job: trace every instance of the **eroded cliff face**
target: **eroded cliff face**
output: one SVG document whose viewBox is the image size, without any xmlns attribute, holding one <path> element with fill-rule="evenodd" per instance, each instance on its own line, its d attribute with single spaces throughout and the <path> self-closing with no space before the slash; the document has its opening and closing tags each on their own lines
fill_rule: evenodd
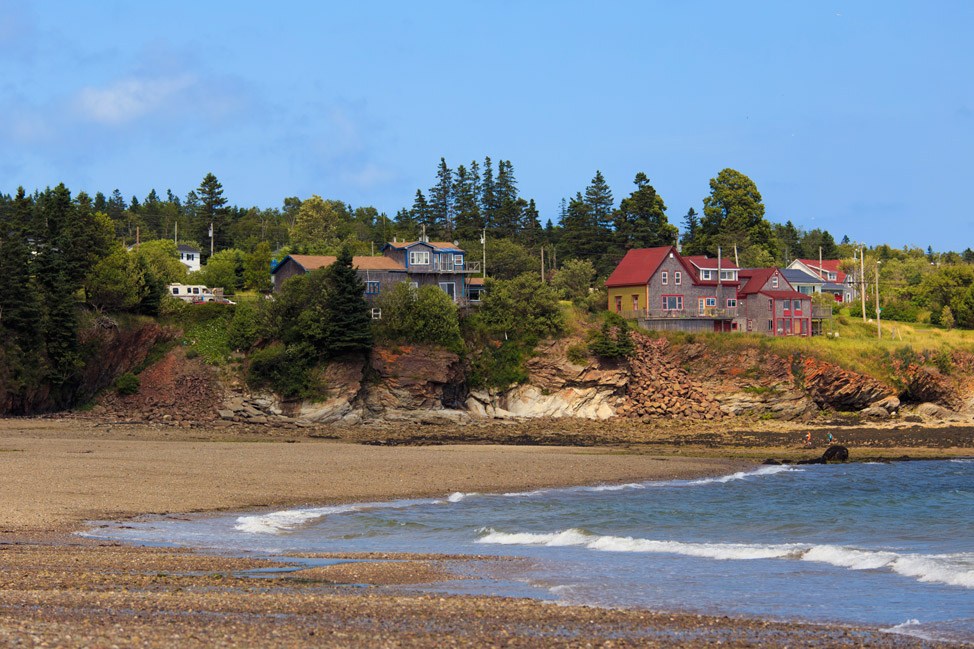
<svg viewBox="0 0 974 649">
<path fill-rule="evenodd" d="M 13 379 L 4 360 L 0 356 L 0 415 L 31 415 L 68 409 L 88 403 L 99 391 L 113 384 L 117 377 L 140 366 L 156 344 L 172 339 L 176 332 L 150 321 L 123 327 L 108 317 L 99 317 L 79 331 L 78 339 L 81 364 L 75 374 L 62 385 L 53 385 L 43 380 L 34 387 L 28 387 Z"/>
</svg>

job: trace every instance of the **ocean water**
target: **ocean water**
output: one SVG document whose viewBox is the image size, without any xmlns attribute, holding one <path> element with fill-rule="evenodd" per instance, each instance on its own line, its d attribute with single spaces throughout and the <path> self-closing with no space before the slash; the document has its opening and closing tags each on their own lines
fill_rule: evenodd
<svg viewBox="0 0 974 649">
<path fill-rule="evenodd" d="M 444 494 L 443 498 L 406 500 L 203 517 L 158 517 L 136 522 L 102 523 L 86 534 L 128 542 L 188 546 L 226 552 L 272 555 L 293 552 L 409 552 L 516 556 L 526 558 L 511 575 L 474 562 L 463 565 L 474 579 L 427 586 L 430 590 L 534 597 L 565 603 L 763 617 L 774 619 L 878 625 L 891 631 L 935 639 L 974 641 L 974 460 L 789 467 L 771 466 L 717 478 L 553 489 L 501 494 Z"/>
</svg>

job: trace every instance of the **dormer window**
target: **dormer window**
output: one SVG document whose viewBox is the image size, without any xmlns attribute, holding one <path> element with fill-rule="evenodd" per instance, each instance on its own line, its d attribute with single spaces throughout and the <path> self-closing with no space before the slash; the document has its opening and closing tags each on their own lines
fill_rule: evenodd
<svg viewBox="0 0 974 649">
<path fill-rule="evenodd" d="M 419 251 L 409 251 L 409 265 L 430 265 L 430 252 L 421 250 Z"/>
<path fill-rule="evenodd" d="M 711 280 L 712 278 L 712 271 L 708 269 L 701 269 L 700 272 L 700 276 L 701 280 Z"/>
<path fill-rule="evenodd" d="M 836 273 L 829 272 L 827 275 L 828 279 L 831 281 L 835 281 L 837 277 Z"/>
<path fill-rule="evenodd" d="M 720 279 L 723 281 L 736 281 L 736 271 L 732 270 L 720 270 Z"/>
</svg>

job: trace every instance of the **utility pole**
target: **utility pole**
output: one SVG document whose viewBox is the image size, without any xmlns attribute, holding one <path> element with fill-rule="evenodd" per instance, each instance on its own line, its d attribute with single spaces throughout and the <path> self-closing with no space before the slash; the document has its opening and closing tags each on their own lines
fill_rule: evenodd
<svg viewBox="0 0 974 649">
<path fill-rule="evenodd" d="M 861 303 L 862 317 L 864 324 L 866 321 L 866 289 L 864 269 L 864 247 L 861 246 L 859 255 L 860 259 L 860 289 Z"/>
<path fill-rule="evenodd" d="M 482 273 L 484 278 L 486 278 L 486 228 L 483 228 L 480 242 L 481 242 L 483 248 L 482 263 Z"/>
<path fill-rule="evenodd" d="M 876 306 L 877 328 L 877 333 L 878 339 L 882 339 L 881 320 L 881 315 L 879 299 L 879 266 L 881 262 L 877 260 L 876 265 L 876 273 L 875 277 L 876 279 L 875 294 Z"/>
<path fill-rule="evenodd" d="M 214 232 L 213 223 L 211 222 L 209 229 L 209 234 L 211 241 L 211 247 L 210 256 L 212 257 L 214 254 Z"/>
</svg>

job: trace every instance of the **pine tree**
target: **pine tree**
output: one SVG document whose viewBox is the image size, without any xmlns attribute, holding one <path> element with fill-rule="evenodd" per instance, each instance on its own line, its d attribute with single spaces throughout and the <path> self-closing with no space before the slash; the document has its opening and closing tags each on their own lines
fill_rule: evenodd
<svg viewBox="0 0 974 649">
<path fill-rule="evenodd" d="M 428 238 L 433 228 L 431 210 L 427 201 L 421 190 L 417 189 L 416 194 L 411 212 L 411 219 L 415 222 L 419 230 L 425 226 L 426 233 Z M 408 238 L 418 237 L 419 232 L 409 233 Z"/>
<path fill-rule="evenodd" d="M 328 289 L 324 303 L 328 318 L 327 329 L 328 334 L 326 356 L 332 357 L 347 353 L 362 352 L 368 351 L 372 345 L 371 319 L 368 305 L 364 297 L 365 286 L 353 267 L 353 258 L 348 247 L 344 245 L 338 258 L 327 270 Z"/>
<path fill-rule="evenodd" d="M 494 226 L 494 220 L 498 207 L 498 203 L 495 191 L 495 185 L 491 157 L 485 157 L 484 168 L 481 185 L 481 210 L 483 217 L 484 227 L 491 228 Z"/>
<path fill-rule="evenodd" d="M 675 244 L 677 229 L 668 223 L 665 212 L 666 207 L 662 199 L 650 183 L 648 177 L 640 171 L 635 177 L 634 182 L 637 188 L 630 196 L 622 200 L 615 216 L 615 239 L 619 252 L 636 248 L 648 248 Z"/>
<path fill-rule="evenodd" d="M 596 174 L 585 192 L 585 199 L 595 223 L 600 230 L 607 232 L 611 229 L 614 200 L 610 189 L 601 172 L 597 170 Z"/>
<path fill-rule="evenodd" d="M 223 188 L 221 184 L 213 173 L 207 173 L 198 188 L 196 194 L 199 200 L 196 210 L 196 235 L 199 241 L 208 241 L 210 237 L 210 229 L 212 226 L 214 249 L 219 250 L 229 244 L 229 239 L 226 204 L 227 200 L 223 195 Z"/>
<path fill-rule="evenodd" d="M 454 224 L 453 219 L 453 171 L 446 165 L 445 158 L 441 158 L 437 173 L 437 183 L 429 191 L 429 201 L 430 221 L 427 233 L 432 237 L 449 239 L 453 237 Z"/>
<path fill-rule="evenodd" d="M 521 209 L 518 202 L 517 182 L 514 176 L 513 167 L 510 161 L 501 160 L 498 164 L 497 180 L 494 189 L 494 195 L 496 207 L 492 221 L 492 228 L 496 236 L 507 238 L 517 235 L 521 214 Z"/>
<path fill-rule="evenodd" d="M 542 242 L 543 236 L 543 232 L 541 227 L 539 214 L 533 198 L 526 202 L 522 199 L 518 199 L 521 206 L 521 213 L 519 225 L 519 239 L 525 245 L 530 246 L 534 246 Z"/>
<path fill-rule="evenodd" d="M 693 207 L 689 207 L 687 214 L 684 217 L 684 229 L 680 239 L 683 253 L 690 255 L 696 254 L 700 251 L 699 240 L 699 218 Z"/>
<path fill-rule="evenodd" d="M 3 280 L 0 284 L 0 327 L 16 336 L 23 347 L 32 347 L 40 332 L 41 310 L 36 290 L 33 286 L 31 271 L 32 256 L 28 243 L 32 204 L 23 187 L 19 187 L 15 198 L 0 211 L 0 276 Z"/>
<path fill-rule="evenodd" d="M 456 233 L 457 239 L 472 239 L 478 237 L 483 227 L 483 223 L 479 201 L 480 193 L 480 184 L 478 167 L 476 161 L 473 161 L 469 172 L 463 164 L 457 168 L 453 187 Z"/>
</svg>

